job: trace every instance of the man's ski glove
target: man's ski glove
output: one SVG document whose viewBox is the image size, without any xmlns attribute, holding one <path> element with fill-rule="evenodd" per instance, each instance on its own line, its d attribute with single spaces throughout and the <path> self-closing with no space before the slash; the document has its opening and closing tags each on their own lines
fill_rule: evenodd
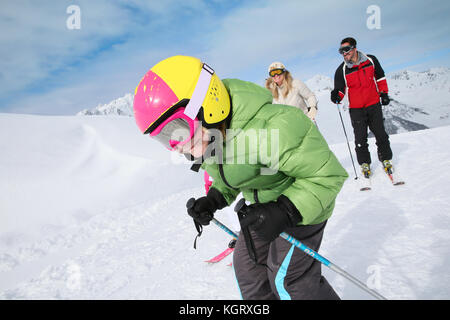
<svg viewBox="0 0 450 320">
<path fill-rule="evenodd" d="M 390 99 L 387 93 L 383 92 L 381 92 L 380 95 L 381 100 L 381 104 L 384 106 L 388 105 L 390 103 Z"/>
<path fill-rule="evenodd" d="M 227 206 L 228 204 L 222 194 L 215 188 L 211 188 L 206 196 L 196 199 L 193 203 L 190 199 L 187 204 L 187 211 L 190 216 L 198 223 L 202 225 L 208 225 L 214 216 L 215 211 L 223 208 Z"/>
<path fill-rule="evenodd" d="M 272 241 L 278 237 L 286 228 L 295 227 L 302 219 L 301 215 L 293 203 L 285 196 L 281 195 L 276 201 L 265 203 L 258 203 L 247 206 L 246 216 L 241 219 L 241 229 L 248 227 L 255 231 L 260 238 L 267 241 Z"/>
<path fill-rule="evenodd" d="M 331 93 L 330 97 L 332 102 L 335 103 L 339 103 L 341 100 L 341 96 L 340 98 L 339 91 L 337 89 L 333 89 L 331 92 Z"/>
</svg>

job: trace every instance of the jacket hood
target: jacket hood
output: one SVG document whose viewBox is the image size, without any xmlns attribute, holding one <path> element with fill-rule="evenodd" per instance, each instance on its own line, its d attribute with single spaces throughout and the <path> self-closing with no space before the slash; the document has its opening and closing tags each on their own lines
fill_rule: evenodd
<svg viewBox="0 0 450 320">
<path fill-rule="evenodd" d="M 358 62 L 355 64 L 354 63 L 350 61 L 348 62 L 344 60 L 344 62 L 348 68 L 352 68 L 356 65 L 358 65 L 368 60 L 368 58 L 366 54 L 360 51 L 357 51 L 358 55 Z"/>
<path fill-rule="evenodd" d="M 230 95 L 232 112 L 232 116 L 229 129 L 237 129 L 244 128 L 250 120 L 252 120 L 254 117 L 264 105 L 272 103 L 272 95 L 270 91 L 260 86 L 253 83 L 236 79 L 222 79 L 223 82 Z"/>
</svg>

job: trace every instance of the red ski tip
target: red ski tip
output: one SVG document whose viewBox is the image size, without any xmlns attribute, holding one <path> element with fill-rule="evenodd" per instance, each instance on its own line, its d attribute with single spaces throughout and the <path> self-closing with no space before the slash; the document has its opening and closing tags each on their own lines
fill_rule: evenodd
<svg viewBox="0 0 450 320">
<path fill-rule="evenodd" d="M 222 260 L 231 253 L 233 252 L 234 248 L 227 248 L 227 249 L 223 251 L 223 252 L 216 256 L 210 259 L 205 261 L 205 262 L 210 263 L 216 263 L 221 261 Z"/>
</svg>

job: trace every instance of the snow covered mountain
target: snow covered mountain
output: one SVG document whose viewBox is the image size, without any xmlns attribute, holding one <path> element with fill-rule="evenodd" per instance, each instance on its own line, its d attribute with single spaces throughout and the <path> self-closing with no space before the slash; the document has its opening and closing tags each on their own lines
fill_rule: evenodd
<svg viewBox="0 0 450 320">
<path fill-rule="evenodd" d="M 391 102 L 388 106 L 384 107 L 385 125 L 389 134 L 395 134 L 401 132 L 413 131 L 436 127 L 450 124 L 450 68 L 433 68 L 425 72 L 404 71 L 392 73 L 387 75 L 388 84 L 390 91 Z M 333 87 L 333 80 L 325 76 L 317 75 L 305 82 L 317 95 L 319 102 L 319 106 L 330 105 L 329 98 L 329 93 Z"/>
<path fill-rule="evenodd" d="M 91 109 L 85 109 L 77 113 L 77 115 L 114 115 L 129 116 L 133 116 L 133 100 L 134 96 L 130 93 L 129 93 L 124 96 L 116 99 L 106 104 L 100 104 L 96 107 Z"/>
<path fill-rule="evenodd" d="M 197 233 L 185 207 L 186 199 L 204 195 L 203 175 L 192 172 L 184 157 L 168 152 L 155 141 L 139 133 L 133 118 L 120 116 L 95 117 L 0 114 L 0 275 L 0 299 L 169 299 L 173 300 L 198 299 L 240 299 L 233 271 L 227 264 L 232 256 L 214 266 L 204 262 L 226 248 L 231 237 L 214 225 L 206 226 L 197 243 L 197 251 L 192 248 L 194 238 Z M 353 170 L 346 143 L 332 144 L 331 148 L 350 175 L 337 199 L 334 213 L 328 222 L 320 253 L 389 299 L 450 299 L 450 283 L 448 264 L 450 257 L 450 196 L 448 192 L 450 148 L 450 126 L 398 134 L 391 137 L 397 171 L 407 184 L 394 188 L 385 175 L 379 163 L 373 163 L 372 192 L 359 192 L 358 180 L 353 180 Z M 369 295 L 340 276 L 324 267 L 324 275 L 343 299 L 373 299 Z M 229 226 L 228 208 L 214 214 L 216 218 Z M 372 154 L 376 153 L 374 139 L 369 139 Z M 431 160 L 440 165 L 422 169 Z"/>
<path fill-rule="evenodd" d="M 433 68 L 424 72 L 404 71 L 390 74 L 388 77 L 388 82 L 390 89 L 390 95 L 393 101 L 392 105 L 389 106 L 389 110 L 392 115 L 417 122 L 428 127 L 436 127 L 450 124 L 450 68 Z"/>
<path fill-rule="evenodd" d="M 392 73 L 387 76 L 391 100 L 390 105 L 384 107 L 385 125 L 389 134 L 393 134 L 450 125 L 450 68 L 434 68 L 424 72 L 404 71 Z M 340 121 L 335 112 L 336 107 L 329 101 L 329 94 L 334 86 L 332 78 L 322 75 L 317 75 L 306 81 L 307 86 L 316 93 L 319 103 L 319 112 L 317 118 L 318 125 L 329 143 L 341 142 L 343 138 L 342 134 L 336 135 L 340 130 Z M 133 102 L 133 94 L 126 94 L 125 96 L 114 100 L 108 104 L 100 105 L 92 109 L 80 111 L 77 115 L 112 115 L 133 116 L 132 106 Z M 350 123 L 345 102 L 342 107 L 344 114 L 344 120 L 348 129 L 350 137 L 352 136 Z"/>
<path fill-rule="evenodd" d="M 334 85 L 333 81 L 330 77 L 322 75 L 315 75 L 315 76 L 305 82 L 309 89 L 313 91 L 316 95 L 323 92 L 328 92 L 328 93 L 333 89 Z"/>
</svg>

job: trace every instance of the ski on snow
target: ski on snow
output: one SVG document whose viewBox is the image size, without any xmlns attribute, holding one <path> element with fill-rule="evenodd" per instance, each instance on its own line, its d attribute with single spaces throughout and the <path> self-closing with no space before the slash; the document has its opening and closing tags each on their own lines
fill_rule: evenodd
<svg viewBox="0 0 450 320">
<path fill-rule="evenodd" d="M 370 171 L 368 172 L 363 172 L 363 176 L 361 182 L 362 180 L 362 188 L 361 186 L 360 191 L 367 191 L 371 190 L 371 182 L 370 175 L 371 177 Z"/>
<path fill-rule="evenodd" d="M 390 172 L 383 170 L 389 179 L 393 186 L 405 185 L 405 181 L 401 180 L 400 180 L 391 172 Z M 372 189 L 371 182 L 372 179 L 369 177 L 364 177 L 364 176 L 361 178 L 362 184 L 361 188 L 360 186 L 360 191 L 368 191 Z"/>
<path fill-rule="evenodd" d="M 401 180 L 397 180 L 394 176 L 393 173 L 386 172 L 387 175 L 390 180 L 394 186 L 403 185 L 405 184 L 405 182 Z"/>
<path fill-rule="evenodd" d="M 214 257 L 210 259 L 205 261 L 205 262 L 212 263 L 217 263 L 221 261 L 230 254 L 234 251 L 234 248 L 228 248 L 221 253 Z"/>
<path fill-rule="evenodd" d="M 366 177 L 363 177 L 361 181 L 363 181 L 361 186 L 360 191 L 367 191 L 371 190 L 371 182 L 370 178 Z"/>
<path fill-rule="evenodd" d="M 205 261 L 205 262 L 212 263 L 217 263 L 221 261 L 230 254 L 234 251 L 235 243 L 236 243 L 236 239 L 232 239 L 228 245 L 228 248 L 216 256 L 210 259 Z"/>
</svg>

